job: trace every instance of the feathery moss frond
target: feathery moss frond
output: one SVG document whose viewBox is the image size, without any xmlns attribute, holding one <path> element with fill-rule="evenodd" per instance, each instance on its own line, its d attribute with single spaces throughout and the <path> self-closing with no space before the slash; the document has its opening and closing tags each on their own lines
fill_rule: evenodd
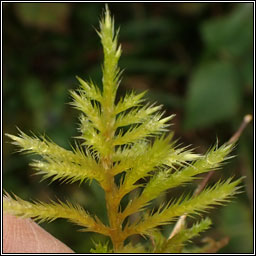
<svg viewBox="0 0 256 256">
<path fill-rule="evenodd" d="M 135 143 L 122 146 L 117 146 L 113 156 L 113 161 L 116 162 L 121 162 L 119 161 L 128 162 L 132 162 L 140 156 L 146 154 L 148 149 L 150 146 L 150 141 L 144 140 L 138 140 L 140 141 L 136 141 Z"/>
<path fill-rule="evenodd" d="M 140 125 L 134 126 L 136 127 L 131 127 L 128 131 L 124 132 L 122 131 L 115 137 L 114 141 L 114 145 L 120 145 L 127 144 L 135 142 L 144 138 L 151 137 L 158 135 L 164 132 L 169 125 L 170 124 L 166 124 L 169 120 L 173 118 L 173 115 L 165 118 L 161 120 L 162 114 L 156 114 L 153 116 L 148 116 L 144 122 Z"/>
<path fill-rule="evenodd" d="M 14 141 L 10 142 L 14 145 L 20 147 L 19 152 L 31 153 L 38 154 L 44 156 L 48 156 L 55 159 L 66 159 L 66 160 L 79 163 L 81 159 L 77 159 L 77 157 L 74 153 L 63 148 L 50 141 L 46 140 L 46 138 L 42 136 L 41 135 L 41 139 L 36 136 L 31 137 L 26 134 L 19 129 L 18 128 L 19 134 L 18 136 L 7 134 L 6 135 Z"/>
<path fill-rule="evenodd" d="M 145 101 L 145 98 L 142 97 L 146 94 L 146 91 L 139 94 L 135 94 L 135 92 L 131 92 L 130 94 L 126 94 L 123 98 L 122 97 L 116 105 L 114 111 L 114 112 L 116 115 L 133 107 L 137 107 L 142 105 L 141 104 Z"/>
<path fill-rule="evenodd" d="M 148 176 L 150 171 L 154 170 L 156 168 L 160 168 L 166 159 L 169 158 L 171 145 L 169 142 L 173 135 L 171 134 L 165 138 L 163 136 L 156 139 L 155 140 L 152 145 L 147 144 L 147 148 L 144 154 L 139 154 L 134 158 L 129 161 L 132 168 L 131 170 L 127 171 L 126 177 L 125 177 L 124 181 L 120 187 L 119 192 L 122 196 L 129 192 L 135 188 L 134 183 L 140 179 Z"/>
<path fill-rule="evenodd" d="M 102 96 L 101 92 L 97 86 L 91 81 L 89 83 L 84 81 L 84 80 L 77 76 L 76 77 L 79 82 L 80 82 L 81 88 L 79 92 L 79 93 L 85 97 L 89 98 L 91 100 L 95 100 L 99 102 L 103 101 L 102 100 Z"/>
<path fill-rule="evenodd" d="M 46 179 L 50 177 L 52 178 L 52 181 L 59 179 L 59 180 L 71 183 L 78 181 L 82 182 L 88 179 L 90 180 L 94 179 L 98 181 L 99 183 L 103 182 L 104 178 L 104 174 L 102 174 L 97 170 L 94 169 L 90 166 L 88 166 L 81 164 L 80 165 L 76 164 L 66 161 L 61 162 L 55 161 L 51 159 L 46 159 L 48 160 L 47 162 L 43 161 L 36 160 L 30 165 L 38 171 L 37 174 L 43 174 L 43 176 L 42 180 Z M 89 161 L 86 162 L 89 163 Z"/>
<path fill-rule="evenodd" d="M 74 99 L 73 102 L 69 103 L 72 105 L 77 109 L 83 112 L 86 116 L 93 126 L 95 128 L 99 130 L 99 131 L 102 130 L 102 126 L 103 126 L 101 117 L 100 110 L 97 104 L 93 104 L 86 96 L 85 93 L 81 92 L 70 91 L 70 93 L 73 99 Z"/>
<path fill-rule="evenodd" d="M 103 243 L 99 242 L 99 243 L 94 242 L 94 244 L 95 248 L 93 248 L 89 251 L 92 253 L 113 253 L 113 251 L 110 247 L 109 249 L 109 241 L 105 242 L 107 243 Z"/>
<path fill-rule="evenodd" d="M 192 152 L 192 149 L 187 149 L 188 147 L 189 146 L 177 148 L 179 147 L 174 144 L 176 144 L 176 140 L 173 144 L 174 145 L 170 153 L 170 157 L 164 162 L 164 164 L 172 168 L 177 169 L 174 167 L 183 167 L 188 165 L 188 162 L 193 162 L 196 160 L 201 158 L 201 155 L 197 154 Z"/>
<path fill-rule="evenodd" d="M 217 169 L 227 160 L 232 158 L 234 156 L 228 156 L 234 147 L 234 145 L 232 142 L 231 144 L 225 143 L 220 147 L 219 148 L 217 144 L 208 151 L 205 156 L 197 161 L 194 165 L 195 169 L 198 170 L 205 169 L 203 170 L 208 170 Z"/>
<path fill-rule="evenodd" d="M 105 109 L 109 111 L 108 107 L 113 106 L 119 82 L 119 76 L 120 70 L 118 67 L 118 61 L 121 55 L 121 46 L 118 46 L 117 40 L 118 32 L 115 35 L 114 26 L 114 22 L 110 15 L 108 8 L 106 6 L 106 12 L 105 16 L 100 23 L 100 32 L 98 33 L 101 39 L 102 44 L 104 53 L 103 76 L 102 83 L 103 81 L 103 105 Z"/>
<path fill-rule="evenodd" d="M 67 161 L 72 163 L 88 165 L 91 166 L 92 164 L 94 169 L 98 169 L 96 167 L 97 163 L 96 163 L 88 150 L 84 153 L 81 147 L 77 146 L 73 148 L 73 152 L 65 149 L 59 146 L 53 142 L 48 140 L 42 135 L 40 139 L 34 135 L 34 137 L 29 136 L 20 130 L 18 129 L 20 133 L 18 136 L 7 134 L 5 135 L 13 140 L 12 144 L 19 147 L 19 152 L 32 153 L 40 155 L 44 158 L 49 158 L 60 161 Z M 87 159 L 91 161 L 91 164 L 87 163 Z"/>
<path fill-rule="evenodd" d="M 86 155 L 78 146 L 74 149 L 74 152 L 64 149 L 60 147 L 54 143 L 49 141 L 42 137 L 42 141 L 37 137 L 31 138 L 23 132 L 21 130 L 19 136 L 5 134 L 14 141 L 11 143 L 20 147 L 19 151 L 29 153 L 33 153 L 41 155 L 45 161 L 36 160 L 30 165 L 38 171 L 37 174 L 43 174 L 43 179 L 47 178 L 52 177 L 52 181 L 59 179 L 64 180 L 71 182 L 79 181 L 82 182 L 87 179 L 94 179 L 101 183 L 104 179 L 104 174 L 102 174 L 101 168 L 92 155 L 91 155 L 89 150 L 86 151 Z"/>
<path fill-rule="evenodd" d="M 103 225 L 97 217 L 97 221 L 93 218 L 79 205 L 74 205 L 68 202 L 66 204 L 60 201 L 56 202 L 52 201 L 51 203 L 37 202 L 30 203 L 32 202 L 25 201 L 20 198 L 16 196 L 14 200 L 8 193 L 4 197 L 3 204 L 5 211 L 11 214 L 22 217 L 27 218 L 32 218 L 40 222 L 46 221 L 50 222 L 58 218 L 64 218 L 75 224 L 79 225 L 83 227 L 86 227 L 88 231 L 92 231 L 107 235 L 108 233 L 108 228 Z"/>
<path fill-rule="evenodd" d="M 131 92 L 117 99 L 117 90 L 120 84 L 122 72 L 118 66 L 118 62 L 121 54 L 121 47 L 118 43 L 118 33 L 114 28 L 114 19 L 110 16 L 110 12 L 106 4 L 105 13 L 100 22 L 100 31 L 97 31 L 103 47 L 104 59 L 102 70 L 102 90 L 91 81 L 87 82 L 77 76 L 80 85 L 79 89 L 70 91 L 73 100 L 71 105 L 80 111 L 79 136 L 75 137 L 82 140 L 80 146 L 77 141 L 71 151 L 62 148 L 43 136 L 39 137 L 35 136 L 30 137 L 20 130 L 18 136 L 7 134 L 12 140 L 12 144 L 18 146 L 20 152 L 39 154 L 43 158 L 35 161 L 30 164 L 37 170 L 37 174 L 42 174 L 44 179 L 59 180 L 64 183 L 89 180 L 95 179 L 105 192 L 105 199 L 109 226 L 104 225 L 97 216 L 93 217 L 79 205 L 74 205 L 70 203 L 56 202 L 46 203 L 35 201 L 31 203 L 18 198 L 14 199 L 7 194 L 4 199 L 4 210 L 17 216 L 30 217 L 38 221 L 52 221 L 58 218 L 64 218 L 85 228 L 85 231 L 97 232 L 109 236 L 113 245 L 113 249 L 106 244 L 96 243 L 96 249 L 90 252 L 117 252 L 121 253 L 130 252 L 140 253 L 149 252 L 149 248 L 138 242 L 135 246 L 130 242 L 124 243 L 125 239 L 133 234 L 149 235 L 153 244 L 153 252 L 165 252 L 170 253 L 181 252 L 185 243 L 193 237 L 209 227 L 210 221 L 206 219 L 190 228 L 184 228 L 168 240 L 156 229 L 157 226 L 167 224 L 173 221 L 178 217 L 184 215 L 199 214 L 214 206 L 228 201 L 230 197 L 238 192 L 237 184 L 242 180 L 218 182 L 212 187 L 206 189 L 198 195 L 192 197 L 186 196 L 159 207 L 155 213 L 147 211 L 134 222 L 130 221 L 126 217 L 142 210 L 163 193 L 171 188 L 193 181 L 198 174 L 219 169 L 226 160 L 231 158 L 229 154 L 234 147 L 233 143 L 226 143 L 220 147 L 216 145 L 204 155 L 198 155 L 186 146 L 177 145 L 177 141 L 173 140 L 174 133 L 167 130 L 174 115 L 165 117 L 161 106 L 145 102 L 145 92 L 139 93 Z M 122 212 L 124 195 L 141 186 L 141 194 L 133 197 Z M 148 184 L 140 181 L 151 175 Z"/>
<path fill-rule="evenodd" d="M 163 192 L 167 190 L 192 181 L 194 180 L 196 175 L 218 168 L 225 160 L 230 158 L 229 154 L 233 146 L 225 144 L 218 148 L 217 146 L 213 147 L 205 156 L 192 155 L 194 159 L 199 158 L 198 160 L 184 168 L 173 173 L 167 172 L 166 170 L 160 171 L 154 175 L 146 185 L 141 195 L 130 202 L 130 203 L 123 213 L 121 214 L 123 218 L 136 212 L 143 209 L 147 204 L 150 201 L 158 197 Z M 174 163 L 178 158 L 179 160 L 178 154 L 174 149 L 174 158 L 172 153 L 167 161 Z M 186 151 L 183 151 L 183 159 L 190 159 L 186 155 Z M 178 162 L 180 166 L 183 163 Z M 187 153 L 191 156 L 190 152 Z M 171 160 L 173 156 L 173 160 Z"/>
<path fill-rule="evenodd" d="M 190 228 L 186 228 L 180 231 L 180 232 L 170 239 L 165 241 L 160 249 L 161 250 L 156 251 L 156 253 L 181 253 L 184 246 L 185 242 L 188 242 L 193 238 L 199 235 L 199 233 L 206 231 L 210 226 L 212 223 L 210 219 L 206 218 L 195 224 Z"/>
<path fill-rule="evenodd" d="M 140 223 L 126 227 L 125 233 L 130 235 L 135 234 L 147 234 L 149 230 L 155 228 L 156 226 L 163 225 L 169 223 L 173 221 L 175 217 L 180 216 L 184 214 L 199 214 L 209 209 L 214 205 L 219 205 L 225 202 L 229 201 L 230 197 L 237 193 L 239 188 L 241 188 L 236 186 L 241 182 L 241 179 L 231 182 L 231 178 L 226 181 L 221 183 L 221 182 L 216 183 L 213 187 L 206 189 L 196 197 L 194 197 L 189 199 L 185 198 L 181 203 L 181 198 L 175 203 L 168 205 L 162 209 L 160 208 L 155 214 L 145 217 Z"/>
<path fill-rule="evenodd" d="M 143 121 L 149 117 L 150 115 L 159 110 L 160 110 L 161 106 L 149 106 L 149 104 L 148 104 L 143 107 L 140 108 L 136 108 L 127 113 L 123 113 L 118 116 L 116 121 L 115 124 L 115 128 L 121 127 L 123 126 L 127 126 L 132 124 L 143 123 Z"/>
</svg>

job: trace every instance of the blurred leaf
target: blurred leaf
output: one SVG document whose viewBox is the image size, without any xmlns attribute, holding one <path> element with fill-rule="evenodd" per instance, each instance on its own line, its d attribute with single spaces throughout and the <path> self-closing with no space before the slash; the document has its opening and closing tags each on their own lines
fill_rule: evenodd
<svg viewBox="0 0 256 256">
<path fill-rule="evenodd" d="M 36 112 L 36 111 L 40 111 L 45 105 L 45 93 L 42 88 L 43 88 L 42 83 L 37 78 L 31 77 L 27 79 L 24 84 L 24 89 L 23 91 L 24 95 L 23 96 L 27 105 L 28 108 Z"/>
<path fill-rule="evenodd" d="M 56 82 L 53 86 L 54 91 L 53 94 L 53 100 L 51 108 L 51 112 L 52 110 L 54 112 L 56 116 L 60 116 L 63 112 L 66 106 L 66 105 L 70 99 L 68 99 L 68 95 L 69 97 L 67 90 L 68 90 L 67 86 L 63 84 L 63 83 L 67 82 L 66 81 L 62 83 Z"/>
<path fill-rule="evenodd" d="M 48 3 L 16 3 L 14 6 L 17 14 L 24 24 L 32 26 L 36 26 L 40 28 L 44 28 L 57 31 L 65 31 L 65 26 L 66 20 L 69 16 L 70 8 L 68 4 Z"/>
<path fill-rule="evenodd" d="M 86 25 L 90 24 L 90 27 L 95 25 L 98 26 L 97 21 L 97 19 L 99 15 L 102 11 L 103 6 L 105 6 L 101 3 L 87 4 L 81 4 L 75 3 L 76 7 L 78 6 L 78 8 L 76 10 L 75 14 L 79 20 L 80 23 L 82 23 L 82 25 Z"/>
<path fill-rule="evenodd" d="M 46 120 L 45 116 L 46 112 L 46 106 L 47 96 L 41 81 L 38 79 L 34 77 L 30 77 L 26 79 L 26 81 L 22 84 L 23 88 L 23 92 L 22 90 L 25 105 L 29 111 L 28 118 L 31 118 L 30 123 L 39 130 L 41 131 L 45 129 L 46 124 Z"/>
<path fill-rule="evenodd" d="M 138 20 L 138 19 L 127 22 L 123 27 L 122 25 L 122 37 L 125 38 L 129 38 L 129 39 L 133 38 L 137 40 L 142 37 L 149 36 L 153 34 L 156 35 L 158 34 L 161 35 L 164 33 L 170 33 L 170 30 L 174 28 L 170 22 L 170 19 L 158 18 L 152 18 L 150 19 L 144 19 Z"/>
<path fill-rule="evenodd" d="M 180 108 L 182 107 L 184 103 L 183 98 L 180 97 L 176 95 L 160 91 L 161 90 L 156 91 L 151 89 L 151 90 L 147 92 L 147 99 L 148 99 L 153 102 L 157 101 L 162 104 L 166 107 L 171 108 Z"/>
<path fill-rule="evenodd" d="M 187 99 L 185 105 L 185 115 L 184 128 L 189 129 L 207 127 L 223 120 L 232 118 L 232 116 L 236 114 L 241 101 L 240 90 L 240 85 L 236 70 L 231 63 L 225 62 L 210 62 L 201 64 L 197 70 L 195 71 L 189 84 Z"/>
<path fill-rule="evenodd" d="M 245 55 L 244 58 L 241 59 L 239 65 L 239 69 L 241 73 L 243 80 L 247 87 L 250 88 L 251 92 L 253 91 L 253 69 L 254 71 L 253 64 L 253 54 L 247 54 L 249 55 Z"/>
<path fill-rule="evenodd" d="M 138 72 L 153 73 L 167 73 L 169 72 L 173 74 L 178 75 L 181 73 L 183 73 L 183 69 L 178 64 L 174 65 L 173 63 L 165 61 L 166 60 L 149 59 L 127 58 L 123 60 L 121 58 L 120 62 L 120 66 L 123 67 L 130 72 L 134 72 L 134 73 Z"/>
<path fill-rule="evenodd" d="M 231 253 L 235 252 L 238 253 L 253 253 L 253 226 L 251 213 L 249 208 L 246 207 L 243 203 L 239 202 L 233 203 L 228 206 L 221 209 L 220 219 L 220 223 L 218 226 L 224 234 L 230 236 L 230 241 L 226 249 Z"/>
<path fill-rule="evenodd" d="M 253 3 L 244 3 L 238 5 L 229 15 L 223 16 L 209 20 L 202 24 L 201 29 L 201 33 L 204 41 L 211 52 L 216 53 L 227 53 L 236 56 L 241 56 L 248 48 L 252 50 L 253 44 Z"/>
</svg>

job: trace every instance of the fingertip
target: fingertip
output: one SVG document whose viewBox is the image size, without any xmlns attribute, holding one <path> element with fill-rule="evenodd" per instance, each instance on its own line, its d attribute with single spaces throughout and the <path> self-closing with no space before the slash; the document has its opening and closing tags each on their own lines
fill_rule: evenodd
<svg viewBox="0 0 256 256">
<path fill-rule="evenodd" d="M 20 218 L 9 214 L 3 213 L 3 252 L 6 253 L 74 253 L 74 251 L 72 250 L 63 243 L 54 237 L 46 231 L 33 221 L 29 219 Z"/>
</svg>

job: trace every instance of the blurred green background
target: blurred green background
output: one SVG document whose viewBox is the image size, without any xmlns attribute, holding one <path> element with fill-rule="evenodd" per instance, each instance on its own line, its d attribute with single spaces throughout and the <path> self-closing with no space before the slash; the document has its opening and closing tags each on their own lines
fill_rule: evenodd
<svg viewBox="0 0 256 256">
<path fill-rule="evenodd" d="M 167 114 L 176 113 L 172 128 L 183 145 L 193 145 L 196 152 L 203 153 L 218 140 L 220 144 L 228 140 L 239 126 L 245 114 L 253 112 L 253 3 L 109 3 L 109 7 L 120 29 L 120 41 L 123 51 L 119 66 L 125 69 L 121 86 L 119 91 L 120 95 L 132 89 L 137 91 L 148 90 L 148 99 L 163 104 Z M 46 134 L 59 145 L 69 149 L 73 139 L 77 134 L 78 112 L 66 103 L 71 101 L 68 90 L 78 88 L 75 75 L 101 83 L 101 71 L 102 53 L 100 41 L 95 31 L 98 27 L 98 21 L 103 12 L 104 3 L 10 3 L 3 3 L 3 133 L 17 134 L 16 126 L 27 133 Z M 216 172 L 210 183 L 231 176 L 245 176 L 243 192 L 225 207 L 219 207 L 209 213 L 214 224 L 211 230 L 201 236 L 212 236 L 216 241 L 226 236 L 230 238 L 230 243 L 218 252 L 225 253 L 253 253 L 253 127 L 251 123 L 242 135 L 234 152 L 236 156 L 225 165 L 222 171 Z M 38 199 L 46 201 L 57 198 L 79 202 L 92 212 L 96 213 L 102 220 L 106 220 L 103 192 L 95 182 L 89 187 L 87 183 L 80 186 L 76 183 L 69 185 L 46 181 L 39 183 L 40 177 L 34 176 L 28 162 L 34 157 L 13 153 L 16 149 L 3 137 L 3 187 L 25 199 Z M 77 252 L 88 252 L 93 245 L 92 240 L 105 241 L 105 237 L 96 234 L 76 232 L 79 228 L 62 220 L 58 220 L 53 223 L 41 225 Z M 183 191 L 177 189 L 165 195 L 166 199 Z M 162 231 L 170 232 L 171 225 Z M 200 244 L 200 239 L 196 239 L 196 243 Z"/>
</svg>

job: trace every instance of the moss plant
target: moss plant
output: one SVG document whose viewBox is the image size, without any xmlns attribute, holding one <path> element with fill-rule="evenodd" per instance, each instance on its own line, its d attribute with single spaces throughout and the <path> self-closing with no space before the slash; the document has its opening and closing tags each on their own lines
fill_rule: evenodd
<svg viewBox="0 0 256 256">
<path fill-rule="evenodd" d="M 219 169 L 225 160 L 229 159 L 234 143 L 226 143 L 221 146 L 214 146 L 204 155 L 199 155 L 186 148 L 179 148 L 173 138 L 173 133 L 168 131 L 169 122 L 174 116 L 163 117 L 160 106 L 153 104 L 145 104 L 144 93 L 137 94 L 132 92 L 117 101 L 116 96 L 120 81 L 121 72 L 117 65 L 121 54 L 121 49 L 117 41 L 118 33 L 115 34 L 113 21 L 107 6 L 100 24 L 99 36 L 104 50 L 103 76 L 102 80 L 103 86 L 102 91 L 91 82 L 86 82 L 79 78 L 80 88 L 76 91 L 70 91 L 73 99 L 72 105 L 81 112 L 79 130 L 80 134 L 74 148 L 70 151 L 60 147 L 44 137 L 28 136 L 20 130 L 18 136 L 7 134 L 13 144 L 18 146 L 21 151 L 41 155 L 41 160 L 35 160 L 32 164 L 38 174 L 43 175 L 43 179 L 60 180 L 64 182 L 82 182 L 96 180 L 105 192 L 106 206 L 108 217 L 108 223 L 103 223 L 97 216 L 85 210 L 82 206 L 68 202 L 54 201 L 47 203 L 39 201 L 25 201 L 18 197 L 5 193 L 3 204 L 4 211 L 22 217 L 30 217 L 38 221 L 50 221 L 60 218 L 64 218 L 82 227 L 84 231 L 96 232 L 110 237 L 112 244 L 106 244 L 96 243 L 95 248 L 90 252 L 142 252 L 168 253 L 191 252 L 206 252 L 205 247 L 188 249 L 185 244 L 191 239 L 209 228 L 212 220 L 205 218 L 200 220 L 190 227 L 186 227 L 184 220 L 186 216 L 194 215 L 199 216 L 208 209 L 228 201 L 230 197 L 237 193 L 241 179 L 235 180 L 229 179 L 217 182 L 214 186 L 206 188 L 193 196 L 184 196 L 162 205 L 158 208 L 150 211 L 148 206 L 157 198 L 169 189 L 194 181 L 196 175 Z M 160 231 L 159 226 L 175 222 L 180 216 L 179 224 L 167 239 Z M 120 203 L 124 196 L 140 187 L 141 193 L 132 198 L 127 204 L 125 209 L 121 209 Z M 131 242 L 130 237 L 137 234 L 143 236 L 150 241 L 146 244 L 135 244 Z M 139 213 L 135 222 L 129 217 L 135 213 Z M 121 177 L 117 183 L 115 176 Z M 143 182 L 147 178 L 148 182 Z"/>
</svg>

